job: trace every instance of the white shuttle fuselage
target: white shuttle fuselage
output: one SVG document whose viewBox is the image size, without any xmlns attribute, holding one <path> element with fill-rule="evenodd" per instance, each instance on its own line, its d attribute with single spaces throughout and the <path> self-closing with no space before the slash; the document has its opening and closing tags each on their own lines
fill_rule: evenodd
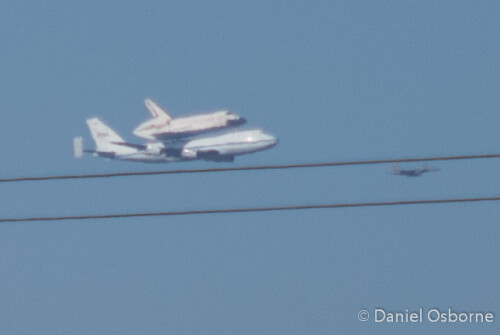
<svg viewBox="0 0 500 335">
<path fill-rule="evenodd" d="M 195 136 L 200 134 L 219 130 L 223 128 L 237 126 L 244 124 L 246 120 L 235 114 L 229 111 L 218 111 L 211 113 L 177 118 L 173 119 L 167 111 L 151 100 L 146 99 L 145 103 L 153 118 L 141 123 L 133 132 L 136 136 L 150 140 L 169 141 Z"/>
</svg>

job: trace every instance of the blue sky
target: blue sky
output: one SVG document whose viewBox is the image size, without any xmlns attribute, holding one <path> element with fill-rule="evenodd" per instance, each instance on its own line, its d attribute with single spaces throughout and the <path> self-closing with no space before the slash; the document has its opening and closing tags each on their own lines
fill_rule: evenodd
<svg viewBox="0 0 500 335">
<path fill-rule="evenodd" d="M 493 1 L 311 1 L 86 1 L 7 1 L 0 3 L 0 137 L 0 177 L 11 177 L 297 163 L 470 154 L 497 153 L 500 97 L 500 3 Z M 0 225 L 0 332 L 8 334 L 139 334 L 234 334 L 368 333 L 373 334 L 497 334 L 498 320 L 491 324 L 379 324 L 357 321 L 358 310 L 381 307 L 394 311 L 434 308 L 500 313 L 498 203 L 478 203 L 419 206 L 63 222 Z M 499 160 L 435 162 L 442 171 L 414 179 L 392 176 L 388 165 L 209 174 L 5 184 L 0 186 L 1 218 L 226 208 L 263 206 L 490 196 L 499 196 L 500 164 Z M 97 115 L 130 141 L 140 142 L 130 131 L 148 116 L 142 100 L 152 97 L 176 116 L 226 107 L 279 137 L 280 143 L 274 149 L 236 158 L 235 163 L 196 162 L 156 165 L 108 161 L 91 157 L 76 161 L 72 156 L 72 137 L 83 135 L 88 146 L 92 145 L 84 119 Z M 420 164 L 403 164 L 406 169 Z"/>
</svg>

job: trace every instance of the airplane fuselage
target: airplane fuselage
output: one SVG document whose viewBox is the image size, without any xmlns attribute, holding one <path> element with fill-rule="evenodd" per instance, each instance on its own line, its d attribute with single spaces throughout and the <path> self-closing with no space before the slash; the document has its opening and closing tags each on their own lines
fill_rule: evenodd
<svg viewBox="0 0 500 335">
<path fill-rule="evenodd" d="M 220 135 L 195 139 L 184 142 L 178 142 L 168 145 L 158 142 L 149 145 L 142 149 L 138 149 L 134 152 L 128 152 L 123 154 L 105 155 L 108 158 L 120 160 L 143 162 L 171 162 L 192 160 L 199 159 L 211 161 L 232 161 L 234 156 L 246 154 L 270 148 L 277 144 L 278 140 L 277 138 L 261 130 L 248 130 L 244 131 L 238 131 Z"/>
<path fill-rule="evenodd" d="M 427 172 L 427 170 L 422 170 L 418 169 L 416 170 L 402 170 L 397 173 L 393 173 L 395 174 L 404 175 L 410 177 L 417 177 L 421 175 L 425 172 Z"/>
<path fill-rule="evenodd" d="M 440 169 L 432 168 L 418 168 L 420 169 L 408 170 L 399 170 L 393 171 L 393 174 L 396 175 L 401 175 L 409 177 L 418 177 L 427 172 L 432 172 L 437 171 Z"/>
<path fill-rule="evenodd" d="M 246 131 L 242 131 L 234 132 L 217 136 L 207 137 L 198 139 L 194 139 L 186 143 L 183 147 L 183 151 L 200 152 L 216 151 L 221 155 L 240 155 L 266 149 L 275 145 L 278 140 L 273 136 L 261 130 L 248 130 Z"/>
</svg>

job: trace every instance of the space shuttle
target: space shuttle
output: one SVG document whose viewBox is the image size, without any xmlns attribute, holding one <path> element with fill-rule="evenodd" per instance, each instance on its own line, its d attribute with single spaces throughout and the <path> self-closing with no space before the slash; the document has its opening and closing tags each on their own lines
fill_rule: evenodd
<svg viewBox="0 0 500 335">
<path fill-rule="evenodd" d="M 211 113 L 176 118 L 172 118 L 166 110 L 150 99 L 146 99 L 145 104 L 151 114 L 152 118 L 142 123 L 134 129 L 133 134 L 137 136 L 145 139 L 166 142 L 180 140 L 209 132 L 216 131 L 225 128 L 239 126 L 246 123 L 245 119 L 229 111 L 225 110 L 218 111 Z"/>
</svg>

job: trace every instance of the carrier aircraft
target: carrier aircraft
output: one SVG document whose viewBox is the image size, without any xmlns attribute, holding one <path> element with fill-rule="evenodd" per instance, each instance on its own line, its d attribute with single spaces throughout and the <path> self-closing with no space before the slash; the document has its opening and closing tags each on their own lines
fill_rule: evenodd
<svg viewBox="0 0 500 335">
<path fill-rule="evenodd" d="M 156 140 L 168 142 L 195 136 L 205 133 L 220 130 L 224 128 L 239 126 L 246 123 L 245 119 L 229 111 L 224 110 L 211 113 L 176 118 L 172 118 L 166 110 L 150 99 L 146 99 L 145 104 L 152 116 L 152 118 L 140 124 L 132 133 L 136 136 L 150 140 Z"/>
<path fill-rule="evenodd" d="M 260 129 L 236 131 L 218 135 L 200 137 L 169 144 L 157 141 L 143 145 L 126 142 L 123 138 L 97 118 L 86 120 L 96 146 L 96 149 L 84 149 L 82 136 L 74 139 L 74 151 L 75 157 L 80 158 L 86 153 L 91 153 L 99 157 L 118 160 L 142 162 L 169 162 L 193 160 L 198 159 L 219 162 L 232 162 L 235 156 L 251 153 L 273 147 L 278 143 L 278 138 Z"/>
</svg>

